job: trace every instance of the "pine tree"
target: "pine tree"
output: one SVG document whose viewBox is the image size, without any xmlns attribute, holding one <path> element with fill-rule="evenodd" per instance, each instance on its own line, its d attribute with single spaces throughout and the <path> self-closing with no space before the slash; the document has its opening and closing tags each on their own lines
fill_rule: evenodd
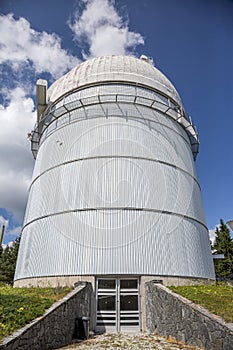
<svg viewBox="0 0 233 350">
<path fill-rule="evenodd" d="M 233 240 L 230 235 L 230 231 L 227 227 L 223 220 L 221 218 L 220 223 L 220 227 L 215 229 L 216 237 L 213 245 L 213 249 L 219 254 L 224 254 L 224 259 L 222 260 L 216 260 L 214 261 L 216 274 L 223 277 L 229 276 L 233 277 Z"/>
<path fill-rule="evenodd" d="M 16 239 L 11 247 L 7 246 L 4 250 L 1 246 L 0 253 L 1 251 L 0 258 L 0 283 L 14 284 L 13 283 L 15 270 L 17 257 L 18 253 L 20 238 L 16 238 Z"/>
</svg>

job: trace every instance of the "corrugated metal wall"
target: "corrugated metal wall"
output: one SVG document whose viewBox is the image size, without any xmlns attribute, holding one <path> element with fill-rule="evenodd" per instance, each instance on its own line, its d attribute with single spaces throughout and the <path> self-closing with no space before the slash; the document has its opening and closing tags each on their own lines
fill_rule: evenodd
<svg viewBox="0 0 233 350">
<path fill-rule="evenodd" d="M 214 274 L 208 234 L 206 226 L 199 185 L 197 181 L 194 162 L 189 139 L 184 129 L 173 119 L 161 112 L 154 110 L 150 107 L 117 101 L 112 103 L 96 104 L 87 106 L 71 113 L 65 112 L 47 128 L 43 135 L 38 153 L 28 202 L 15 279 L 37 276 L 115 274 L 188 276 L 193 277 L 214 278 Z M 124 85 L 117 87 L 124 92 Z M 65 100 L 70 103 L 68 96 Z M 135 94 L 135 87 L 131 87 Z"/>
</svg>

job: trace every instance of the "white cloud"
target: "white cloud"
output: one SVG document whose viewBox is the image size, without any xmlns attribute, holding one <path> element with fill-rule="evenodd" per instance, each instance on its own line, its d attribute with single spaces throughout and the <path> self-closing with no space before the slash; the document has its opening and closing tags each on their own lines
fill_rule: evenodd
<svg viewBox="0 0 233 350">
<path fill-rule="evenodd" d="M 211 243 L 213 244 L 216 237 L 215 231 L 217 230 L 215 229 L 220 227 L 219 223 L 218 225 L 217 225 L 212 229 L 209 230 L 209 235 Z"/>
<path fill-rule="evenodd" d="M 22 230 L 22 226 L 17 226 L 13 228 L 9 230 L 8 230 L 7 234 L 12 237 L 12 236 L 17 237 L 19 237 Z"/>
<path fill-rule="evenodd" d="M 73 20 L 69 20 L 69 25 L 74 34 L 74 39 L 79 43 L 87 42 L 89 49 L 88 54 L 83 54 L 84 58 L 110 54 L 117 54 L 121 55 L 128 54 L 135 49 L 137 45 L 144 44 L 143 37 L 138 33 L 129 31 L 128 23 L 125 21 L 119 15 L 114 7 L 114 2 L 110 0 L 83 0 L 82 3 L 86 6 L 81 14 L 77 11 L 74 16 Z"/>
<path fill-rule="evenodd" d="M 1 160 L 0 165 L 0 207 L 4 208 L 13 214 L 16 220 L 21 221 L 23 217 L 31 176 L 33 164 L 33 159 L 30 150 L 30 145 L 27 139 L 27 134 L 33 127 L 36 117 L 36 113 L 34 110 L 34 103 L 32 98 L 26 96 L 25 91 L 19 87 L 8 92 L 9 104 L 5 107 L 0 104 L 0 120 L 1 124 L 0 133 L 0 156 Z"/>
<path fill-rule="evenodd" d="M 4 208 L 13 214 L 14 220 L 21 222 L 23 218 L 33 166 L 33 158 L 30 151 L 30 145 L 26 137 L 28 132 L 33 129 L 36 118 L 34 102 L 28 94 L 32 95 L 31 77 L 46 72 L 50 73 L 53 78 L 57 78 L 79 63 L 79 60 L 61 47 L 61 38 L 54 33 L 50 34 L 34 30 L 25 18 L 15 19 L 12 13 L 6 15 L 0 15 L 0 61 L 2 72 L 5 72 L 4 78 L 9 79 L 9 85 L 14 87 L 10 90 L 7 86 L 7 82 L 3 83 L 4 88 L 0 91 L 5 99 L 3 104 L 0 105 L 0 208 Z M 144 43 L 142 36 L 138 33 L 130 31 L 127 22 L 119 15 L 114 7 L 114 2 L 110 0 L 85 0 L 81 3 L 85 6 L 80 16 L 76 12 L 70 26 L 74 33 L 75 40 L 82 44 L 84 39 L 90 48 L 85 56 L 97 56 L 107 54 L 128 54 L 134 50 L 137 45 Z M 7 220 L 0 216 L 0 224 L 4 222 L 8 225 L 7 236 L 16 236 L 20 233 L 21 227 L 17 226 L 10 230 L 8 226 L 13 227 L 11 217 Z M 12 69 L 14 74 L 8 77 L 8 73 L 5 69 L 5 64 Z"/>
<path fill-rule="evenodd" d="M 30 145 L 26 138 L 28 131 L 32 130 L 36 120 L 36 114 L 33 99 L 27 93 L 31 95 L 33 91 L 30 79 L 30 74 L 39 74 L 43 72 L 49 72 L 53 78 L 59 77 L 68 70 L 72 68 L 79 63 L 78 59 L 71 55 L 65 50 L 61 48 L 61 39 L 55 34 L 49 34 L 45 32 L 39 32 L 33 29 L 28 21 L 24 18 L 15 19 L 12 14 L 0 15 L 0 62 L 3 73 L 6 64 L 14 70 L 14 75 L 9 76 L 5 73 L 5 78 L 10 80 L 9 86 L 15 87 L 11 90 L 7 87 L 7 81 L 3 84 L 0 92 L 4 102 L 0 106 L 0 207 L 5 209 L 14 215 L 14 220 L 21 221 L 23 217 L 28 193 L 28 188 L 30 183 L 33 164 L 33 158 L 30 151 Z M 18 234 L 19 228 L 15 227 L 12 232 L 8 231 L 8 234 Z"/>
<path fill-rule="evenodd" d="M 5 248 L 6 250 L 7 245 L 8 247 L 12 247 L 14 243 L 14 241 L 11 241 L 6 244 L 2 244 L 3 251 Z"/>
<path fill-rule="evenodd" d="M 6 244 L 2 243 L 2 246 L 4 250 L 6 247 L 7 246 L 11 247 L 13 244 L 15 239 L 20 236 L 22 230 L 22 226 L 18 226 L 14 227 L 11 229 L 8 228 L 10 227 L 7 227 L 9 223 L 9 220 L 6 220 L 6 227 L 3 238 L 5 239 L 3 240 L 7 242 Z"/>
<path fill-rule="evenodd" d="M 215 237 L 216 236 L 215 233 L 215 229 L 211 229 L 210 231 L 209 229 L 209 237 L 212 244 L 214 243 Z"/>
<path fill-rule="evenodd" d="M 31 64 L 36 73 L 48 72 L 55 78 L 59 77 L 68 70 L 72 68 L 79 63 L 79 60 L 75 57 L 71 55 L 65 50 L 61 48 L 61 41 L 60 37 L 53 33 L 49 34 L 46 32 L 39 32 L 30 27 L 30 23 L 24 18 L 20 17 L 18 20 L 14 19 L 13 14 L 0 15 L 0 30 L 1 34 L 0 39 L 0 64 L 7 63 L 15 70 L 19 69 L 21 65 Z"/>
<path fill-rule="evenodd" d="M 5 225 L 5 227 L 7 227 L 9 223 L 9 220 L 5 219 L 4 217 L 0 215 L 0 230 L 1 230 L 3 225 Z"/>
</svg>

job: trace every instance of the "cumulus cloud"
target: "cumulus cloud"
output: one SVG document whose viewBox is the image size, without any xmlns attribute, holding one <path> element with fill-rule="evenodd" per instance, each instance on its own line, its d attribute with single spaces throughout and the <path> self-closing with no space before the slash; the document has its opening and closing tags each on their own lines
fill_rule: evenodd
<svg viewBox="0 0 233 350">
<path fill-rule="evenodd" d="M 29 150 L 30 146 L 27 140 L 27 132 L 32 129 L 36 119 L 36 113 L 34 110 L 34 103 L 31 97 L 26 96 L 26 94 L 23 88 L 18 87 L 8 92 L 9 102 L 7 106 L 0 105 L 0 119 L 1 123 L 0 134 L 0 153 L 1 157 L 0 168 L 0 207 L 14 214 L 14 220 L 21 221 L 23 217 L 32 171 L 33 163 L 33 159 Z"/>
<path fill-rule="evenodd" d="M 6 15 L 0 15 L 0 51 L 1 79 L 4 83 L 5 88 L 0 91 L 1 96 L 0 103 L 0 155 L 1 159 L 0 166 L 0 208 L 4 208 L 10 213 L 7 219 L 0 215 L 0 224 L 5 222 L 7 228 L 6 235 L 12 239 L 20 233 L 22 227 L 17 224 L 22 221 L 26 204 L 33 166 L 33 160 L 30 150 L 30 145 L 26 137 L 27 133 L 32 130 L 36 119 L 35 107 L 32 97 L 34 93 L 32 86 L 41 73 L 49 73 L 51 77 L 56 79 L 81 61 L 62 48 L 61 38 L 55 33 L 50 34 L 44 31 L 36 31 L 26 19 L 22 17 L 16 19 L 12 13 Z M 137 46 L 144 43 L 143 37 L 138 33 L 129 30 L 128 22 L 119 15 L 114 6 L 114 2 L 110 0 L 83 0 L 78 3 L 83 5 L 81 13 L 77 11 L 68 23 L 73 32 L 75 40 L 82 46 L 83 42 L 87 48 L 87 52 L 82 54 L 84 58 L 108 54 L 129 54 L 134 51 Z"/>
<path fill-rule="evenodd" d="M 74 34 L 74 39 L 80 44 L 86 41 L 89 48 L 88 53 L 83 53 L 84 58 L 99 56 L 109 54 L 129 54 L 135 49 L 137 45 L 144 44 L 143 37 L 138 33 L 130 31 L 127 22 L 119 15 L 114 7 L 114 2 L 110 0 L 83 0 L 81 4 L 85 5 L 83 12 L 76 11 L 73 18 L 69 21 L 69 25 Z"/>
<path fill-rule="evenodd" d="M 5 247 L 12 247 L 14 243 L 14 241 L 11 241 L 6 244 L 2 244 L 2 246 L 3 250 L 7 248 Z"/>
<path fill-rule="evenodd" d="M 209 237 L 212 244 L 213 244 L 216 236 L 215 233 L 215 229 L 211 229 L 210 231 L 209 229 Z"/>
<path fill-rule="evenodd" d="M 1 230 L 3 225 L 5 225 L 5 227 L 7 227 L 9 223 L 9 220 L 8 220 L 1 215 L 0 216 L 0 230 Z"/>
<path fill-rule="evenodd" d="M 80 61 L 61 47 L 61 39 L 54 33 L 50 34 L 34 30 L 28 21 L 24 18 L 15 19 L 12 13 L 6 15 L 0 15 L 0 61 L 2 73 L 8 72 L 7 67 L 10 67 L 9 74 L 4 75 L 4 79 L 9 79 L 10 85 L 5 81 L 0 92 L 2 97 L 2 104 L 0 104 L 0 154 L 1 158 L 0 167 L 0 207 L 5 209 L 13 215 L 14 220 L 21 222 L 24 214 L 25 206 L 28 194 L 28 188 L 30 183 L 33 164 L 33 160 L 30 150 L 30 146 L 26 136 L 28 131 L 32 130 L 36 120 L 36 114 L 33 99 L 28 94 L 33 95 L 32 81 L 28 81 L 32 73 L 36 81 L 36 75 L 45 72 L 50 73 L 53 78 L 59 77 L 68 70 L 72 68 Z M 12 236 L 18 235 L 21 229 L 20 225 L 12 228 L 6 233 Z"/>
<path fill-rule="evenodd" d="M 36 120 L 36 115 L 34 103 L 32 97 L 35 91 L 34 87 L 37 76 L 43 72 L 49 73 L 52 78 L 60 77 L 63 73 L 77 65 L 80 61 L 61 47 L 61 40 L 56 34 L 36 31 L 25 18 L 15 19 L 13 14 L 0 15 L 0 67 L 1 71 L 0 128 L 0 208 L 4 208 L 9 214 L 8 220 L 2 217 L 0 223 L 4 221 L 8 227 L 4 236 L 11 238 L 19 235 L 21 228 L 17 223 L 21 223 L 24 215 L 25 207 L 28 195 L 28 189 L 30 184 L 33 165 L 33 158 L 30 151 L 30 145 L 27 139 L 27 133 L 32 130 Z"/>
<path fill-rule="evenodd" d="M 4 248 L 5 250 L 6 246 L 12 246 L 16 238 L 20 236 L 22 230 L 22 226 L 16 226 L 12 228 L 9 228 L 9 220 L 6 219 L 2 216 L 0 216 L 0 229 L 2 229 L 2 225 L 5 225 L 5 230 L 3 238 L 7 242 L 6 244 L 2 243 L 3 250 Z"/>
<path fill-rule="evenodd" d="M 12 237 L 12 236 L 16 238 L 17 237 L 19 237 L 22 229 L 22 226 L 17 226 L 13 228 L 9 230 L 8 229 L 8 233 L 7 231 L 8 235 Z"/>
<path fill-rule="evenodd" d="M 213 245 L 214 242 L 216 237 L 216 233 L 215 232 L 216 228 L 218 228 L 221 226 L 219 224 L 217 225 L 212 229 L 209 230 L 209 234 L 210 240 Z"/>
<path fill-rule="evenodd" d="M 24 18 L 20 17 L 18 20 L 13 17 L 13 14 L 0 15 L 0 30 L 1 34 L 0 39 L 0 64 L 7 63 L 15 70 L 19 70 L 22 65 L 28 64 L 32 66 L 36 73 L 48 72 L 55 78 L 59 77 L 68 70 L 72 68 L 79 63 L 78 59 L 70 54 L 61 47 L 61 41 L 60 37 L 53 33 L 49 34 L 46 32 L 39 32 L 30 27 L 30 23 Z"/>
</svg>

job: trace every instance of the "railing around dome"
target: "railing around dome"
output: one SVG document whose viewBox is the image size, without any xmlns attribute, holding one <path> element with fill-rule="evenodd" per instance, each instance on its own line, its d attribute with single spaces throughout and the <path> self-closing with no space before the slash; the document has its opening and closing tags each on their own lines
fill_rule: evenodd
<svg viewBox="0 0 233 350">
<path fill-rule="evenodd" d="M 98 87 L 94 86 L 77 91 L 73 91 L 65 96 L 57 102 L 49 104 L 48 105 L 40 122 L 36 124 L 35 128 L 31 135 L 31 148 L 34 158 L 36 158 L 42 135 L 46 137 L 55 131 L 58 127 L 68 124 L 75 121 L 71 113 L 80 109 L 84 110 L 86 119 L 89 119 L 88 110 L 85 110 L 85 107 L 96 105 L 102 106 L 107 103 L 121 104 L 122 103 L 127 104 L 140 105 L 158 111 L 171 118 L 181 125 L 185 130 L 189 138 L 194 159 L 195 160 L 198 153 L 199 142 L 196 130 L 190 119 L 188 120 L 183 109 L 177 104 L 169 98 L 157 92 L 147 89 L 130 85 L 122 84 L 105 84 Z M 67 116 L 59 126 L 58 119 L 66 114 Z M 123 86 L 125 92 L 120 91 Z M 127 93 L 127 87 L 131 94 Z M 75 119 L 79 119 L 77 115 Z M 132 88 L 134 92 L 132 95 Z"/>
</svg>

